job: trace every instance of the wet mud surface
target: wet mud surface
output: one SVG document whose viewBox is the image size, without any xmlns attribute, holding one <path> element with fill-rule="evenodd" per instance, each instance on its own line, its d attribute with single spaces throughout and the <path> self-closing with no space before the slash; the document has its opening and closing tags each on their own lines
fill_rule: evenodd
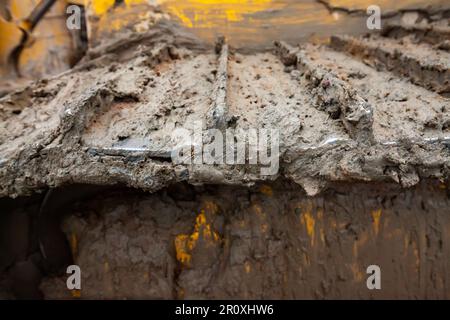
<svg viewBox="0 0 450 320">
<path fill-rule="evenodd" d="M 127 30 L 113 38 L 102 39 L 73 70 L 37 81 L 0 98 L 0 268 L 0 296 L 7 298 L 290 298 L 449 298 L 449 238 L 450 118 L 449 81 L 450 59 L 447 43 L 450 25 L 447 18 L 437 22 L 391 24 L 376 36 L 333 36 L 328 44 L 290 44 L 280 39 L 268 50 L 245 52 L 220 39 L 215 46 L 170 21 L 161 21 L 141 34 Z M 260 128 L 280 130 L 279 171 L 273 175 L 262 175 L 263 164 L 179 164 L 170 155 L 184 144 L 170 136 L 176 128 L 185 128 L 192 134 L 195 121 L 201 121 L 206 128 L 218 130 Z M 66 291 L 64 267 L 75 262 L 83 269 L 83 291 Z M 365 269 L 374 263 L 383 269 L 383 291 L 367 291 Z M 249 144 L 246 136 L 235 137 Z"/>
<path fill-rule="evenodd" d="M 415 43 L 412 35 L 397 39 L 334 37 L 329 46 L 307 44 L 295 47 L 278 41 L 271 51 L 249 55 L 236 52 L 223 43 L 215 50 L 190 34 L 163 22 L 158 27 L 144 34 L 119 39 L 92 49 L 77 68 L 59 76 L 43 80 L 0 99 L 1 136 L 0 153 L 0 195 L 16 197 L 55 187 L 76 183 L 107 185 L 123 184 L 153 192 L 177 182 L 244 185 L 283 177 L 300 184 L 310 196 L 318 194 L 334 181 L 394 181 L 405 187 L 413 186 L 423 179 L 433 178 L 445 181 L 449 175 L 449 102 L 447 95 L 450 56 L 447 52 L 423 43 Z M 200 120 L 206 128 L 233 129 L 264 128 L 280 131 L 279 162 L 280 170 L 274 176 L 261 175 L 262 165 L 232 165 L 180 164 L 173 161 L 171 153 L 181 147 L 183 142 L 172 139 L 172 132 L 179 127 L 193 132 L 193 124 Z M 413 48 L 407 56 L 400 51 L 403 47 Z"/>
</svg>

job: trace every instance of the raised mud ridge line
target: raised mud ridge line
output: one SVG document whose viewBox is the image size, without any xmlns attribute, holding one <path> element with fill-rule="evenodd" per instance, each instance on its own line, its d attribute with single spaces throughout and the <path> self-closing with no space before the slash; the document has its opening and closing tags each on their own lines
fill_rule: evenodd
<svg viewBox="0 0 450 320">
<path fill-rule="evenodd" d="M 431 25 L 415 24 L 393 23 L 389 23 L 383 28 L 382 32 L 382 36 L 397 39 L 403 38 L 407 36 L 413 36 L 416 41 L 427 43 L 432 45 L 436 45 L 436 48 L 449 51 L 450 47 L 446 46 L 446 45 L 450 39 L 450 26 Z"/>
<path fill-rule="evenodd" d="M 285 178 L 301 185 L 308 195 L 317 195 L 333 182 L 360 181 L 385 182 L 394 181 L 404 187 L 416 185 L 422 179 L 449 180 L 450 160 L 449 138 L 450 132 L 449 101 L 443 94 L 448 91 L 449 54 L 428 45 L 426 55 L 437 59 L 421 61 L 421 45 L 410 43 L 407 38 L 395 39 L 378 37 L 358 39 L 343 37 L 333 37 L 331 47 L 308 45 L 296 48 L 281 42 L 275 43 L 275 55 L 269 52 L 250 55 L 235 54 L 224 41 L 219 41 L 215 51 L 202 46 L 187 36 L 183 42 L 174 33 L 160 43 L 163 31 L 154 31 L 127 46 L 124 40 L 92 51 L 114 55 L 114 63 L 102 59 L 102 54 L 91 53 L 92 64 L 59 76 L 39 82 L 0 99 L 0 197 L 15 197 L 69 184 L 122 185 L 153 192 L 179 182 L 198 184 L 252 185 L 261 181 Z M 183 165 L 172 163 L 171 152 L 178 147 L 170 138 L 172 131 L 200 120 L 209 128 L 277 128 L 281 131 L 280 152 L 280 170 L 276 176 L 261 176 L 259 165 Z M 424 63 L 426 68 L 409 68 Z"/>
<path fill-rule="evenodd" d="M 315 105 L 319 110 L 328 112 L 332 118 L 340 118 L 350 137 L 361 143 L 371 144 L 374 140 L 372 129 L 373 119 L 373 111 L 371 106 L 353 90 L 348 87 L 343 81 L 339 79 L 333 74 L 315 65 L 307 56 L 304 51 L 295 49 L 284 42 L 275 42 L 276 51 L 285 65 L 289 66 L 293 65 L 304 74 L 312 90 L 311 93 L 315 97 L 316 101 Z M 339 100 L 334 98 L 339 96 Z M 331 90 L 335 91 L 330 94 Z"/>
<path fill-rule="evenodd" d="M 394 40 L 373 36 L 366 38 L 355 38 L 347 36 L 333 36 L 331 39 L 331 47 L 336 50 L 347 52 L 379 68 L 382 67 L 399 75 L 408 77 L 415 83 L 442 94 L 446 94 L 450 93 L 450 53 L 433 49 L 430 45 L 409 43 L 405 39 L 403 44 Z"/>
</svg>

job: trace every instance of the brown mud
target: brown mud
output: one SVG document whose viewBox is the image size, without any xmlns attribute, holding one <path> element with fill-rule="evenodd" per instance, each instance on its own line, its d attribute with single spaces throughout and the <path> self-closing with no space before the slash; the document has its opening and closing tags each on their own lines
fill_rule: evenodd
<svg viewBox="0 0 450 320">
<path fill-rule="evenodd" d="M 202 298 L 225 299 L 375 298 L 402 299 L 449 299 L 450 218 L 449 213 L 450 197 L 449 188 L 429 180 L 407 191 L 394 184 L 337 184 L 319 196 L 309 198 L 298 185 L 281 180 L 268 184 L 259 184 L 251 188 L 231 187 L 214 185 L 194 186 L 179 184 L 153 194 L 123 188 L 101 189 L 80 185 L 54 191 L 43 199 L 28 199 L 8 210 L 8 201 L 2 200 L 2 228 L 13 232 L 2 235 L 2 268 L 8 276 L 3 281 L 3 289 L 19 298 L 43 296 L 47 298 L 68 299 L 76 298 L 91 299 L 193 299 Z M 82 292 L 67 290 L 63 266 L 74 262 L 82 268 Z M 366 268 L 373 264 L 380 265 L 382 272 L 382 290 L 369 291 L 366 286 Z M 61 220 L 66 239 L 57 239 L 62 236 L 57 222 Z"/>
<path fill-rule="evenodd" d="M 0 237 L 0 296 L 20 298 L 155 298 L 449 298 L 449 257 L 450 107 L 448 94 L 450 55 L 441 45 L 449 27 L 448 19 L 438 26 L 430 22 L 426 33 L 418 26 L 386 29 L 382 34 L 362 37 L 335 36 L 328 45 L 306 44 L 295 46 L 279 40 L 267 51 L 245 54 L 221 39 L 215 47 L 169 21 L 162 21 L 144 33 L 126 32 L 92 47 L 78 65 L 67 72 L 41 80 L 0 98 Z M 280 131 L 279 172 L 272 176 L 261 175 L 262 165 L 239 165 L 175 164 L 170 154 L 182 145 L 170 135 L 180 126 L 192 131 L 191 123 L 202 121 L 207 128 L 224 129 L 272 128 Z M 83 291 L 70 293 L 65 286 L 64 267 L 75 262 L 83 269 Z M 383 291 L 367 291 L 365 269 L 373 263 L 382 267 Z"/>
</svg>

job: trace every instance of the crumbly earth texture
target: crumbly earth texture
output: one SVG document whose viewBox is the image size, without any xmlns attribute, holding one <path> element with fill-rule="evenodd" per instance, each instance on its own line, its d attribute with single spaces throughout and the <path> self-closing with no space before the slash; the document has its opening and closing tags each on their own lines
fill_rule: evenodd
<svg viewBox="0 0 450 320">
<path fill-rule="evenodd" d="M 248 53 L 236 52 L 221 39 L 214 48 L 168 22 L 162 22 L 144 34 L 127 34 L 94 47 L 75 68 L 63 74 L 34 83 L 0 98 L 0 199 L 1 215 L 0 293 L 1 297 L 95 298 L 449 298 L 449 245 L 450 99 L 450 54 L 445 45 L 449 25 L 430 26 L 430 40 L 420 27 L 397 26 L 382 34 L 363 37 L 333 37 L 328 45 L 305 44 L 298 47 L 277 41 L 272 51 Z M 269 128 L 280 132 L 279 169 L 274 175 L 262 175 L 262 164 L 181 164 L 174 162 L 170 152 L 180 147 L 180 142 L 170 138 L 176 128 L 188 128 L 198 120 L 211 130 Z M 83 291 L 68 292 L 61 271 L 73 262 L 83 269 Z M 365 267 L 378 263 L 384 271 L 384 289 L 378 293 L 367 291 Z M 246 137 L 237 135 L 236 140 L 248 141 Z"/>
</svg>

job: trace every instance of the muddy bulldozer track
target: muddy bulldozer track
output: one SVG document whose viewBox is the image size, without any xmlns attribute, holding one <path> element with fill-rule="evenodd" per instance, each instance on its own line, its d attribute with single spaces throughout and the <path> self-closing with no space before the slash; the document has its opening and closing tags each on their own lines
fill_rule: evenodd
<svg viewBox="0 0 450 320">
<path fill-rule="evenodd" d="M 450 77 L 449 26 L 391 25 L 381 33 L 363 37 L 333 36 L 328 45 L 275 43 L 272 52 L 236 53 L 223 39 L 213 48 L 168 23 L 161 23 L 144 35 L 125 35 L 120 39 L 106 42 L 91 50 L 77 67 L 61 75 L 45 79 L 0 99 L 0 193 L 6 214 L 2 214 L 2 230 L 19 230 L 15 232 L 1 232 L 1 262 L 5 296 L 64 298 L 144 298 L 450 298 L 450 202 L 449 183 L 450 161 Z M 176 164 L 170 155 L 177 147 L 170 134 L 197 121 L 217 130 L 260 128 L 280 130 L 279 174 L 263 176 L 260 165 L 236 165 Z M 63 269 L 73 261 L 83 269 L 82 293 L 67 291 Z M 383 290 L 370 291 L 366 288 L 366 267 L 379 264 L 383 272 Z"/>
</svg>

